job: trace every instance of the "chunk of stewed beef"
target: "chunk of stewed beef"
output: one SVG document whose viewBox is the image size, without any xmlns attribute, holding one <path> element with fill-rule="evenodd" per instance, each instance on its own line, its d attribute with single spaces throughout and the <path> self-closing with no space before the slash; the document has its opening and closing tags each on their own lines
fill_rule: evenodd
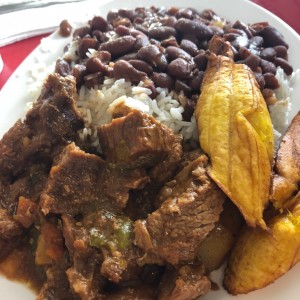
<svg viewBox="0 0 300 300">
<path fill-rule="evenodd" d="M 6 209 L 0 208 L 0 239 L 10 239 L 13 237 L 21 235 L 23 231 L 22 232 L 22 228 L 20 225 Z"/>
<path fill-rule="evenodd" d="M 160 192 L 159 200 L 162 204 L 158 209 L 151 214 L 144 220 L 139 220 L 135 222 L 135 244 L 145 251 L 145 255 L 140 263 L 159 262 L 161 261 L 176 265 L 181 262 L 193 261 L 196 255 L 197 247 L 214 227 L 222 210 L 222 206 L 225 196 L 208 176 L 206 172 L 208 161 L 207 157 L 203 155 L 190 163 L 181 171 L 176 175 L 174 179 L 165 185 Z"/>
<path fill-rule="evenodd" d="M 195 264 L 193 265 L 184 265 L 177 268 L 168 267 L 164 274 L 160 284 L 158 298 L 160 300 L 182 300 L 197 299 L 199 297 L 208 293 L 211 287 L 211 283 L 209 279 L 205 274 L 205 270 L 203 266 Z"/>
<path fill-rule="evenodd" d="M 44 85 L 41 95 L 28 112 L 24 121 L 18 120 L 12 128 L 5 134 L 0 142 L 0 177 L 3 182 L 10 182 L 25 172 L 34 162 L 51 161 L 61 147 L 70 142 L 78 139 L 77 130 L 83 127 L 83 121 L 76 107 L 75 102 L 77 97 L 75 80 L 70 77 L 62 77 L 57 74 L 50 74 Z"/>
<path fill-rule="evenodd" d="M 133 110 L 126 115 L 118 118 L 113 119 L 111 123 L 100 126 L 98 132 L 99 140 L 106 160 L 114 163 L 123 164 L 130 168 L 135 167 L 151 167 L 163 160 L 170 151 L 174 142 L 175 136 L 170 129 L 156 121 L 153 117 L 141 112 L 137 110 Z"/>
<path fill-rule="evenodd" d="M 99 157 L 93 154 L 89 154 L 81 150 L 73 143 L 72 143 L 63 150 L 57 162 L 52 167 L 50 171 L 50 175 L 48 179 L 44 190 L 41 196 L 40 206 L 44 214 L 53 213 L 61 213 L 76 214 L 87 209 L 87 205 L 92 206 L 94 209 L 106 200 L 106 198 L 101 196 L 98 184 L 100 183 L 105 167 L 105 162 Z"/>
</svg>

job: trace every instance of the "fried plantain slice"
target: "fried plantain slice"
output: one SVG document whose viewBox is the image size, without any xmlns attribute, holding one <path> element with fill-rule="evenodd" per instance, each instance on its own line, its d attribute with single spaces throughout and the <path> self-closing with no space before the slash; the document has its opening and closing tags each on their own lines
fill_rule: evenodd
<svg viewBox="0 0 300 300">
<path fill-rule="evenodd" d="M 298 262 L 300 261 L 300 205 L 298 205 L 292 213 L 287 213 L 273 217 L 268 223 L 269 231 L 264 231 L 259 228 L 253 229 L 246 226 L 241 233 L 231 253 L 225 273 L 224 282 L 225 289 L 231 294 L 235 295 L 248 293 L 254 290 L 260 289 L 273 282 L 284 274 Z"/>
<path fill-rule="evenodd" d="M 202 91 L 196 106 L 195 114 L 198 126 L 200 146 L 209 157 L 211 161 L 209 175 L 236 205 L 241 212 L 249 226 L 267 228 L 263 219 L 263 211 L 268 201 L 271 176 L 271 167 L 273 159 L 274 143 L 272 124 L 266 104 L 251 70 L 245 64 L 235 64 L 233 60 L 227 57 L 208 53 L 209 62 L 202 85 Z"/>
<path fill-rule="evenodd" d="M 293 118 L 293 119 L 289 127 L 284 135 L 277 151 L 274 168 L 275 172 L 272 184 L 271 194 L 270 198 L 275 208 L 280 209 L 288 209 L 296 203 L 300 197 L 299 189 L 300 181 L 300 112 Z"/>
</svg>

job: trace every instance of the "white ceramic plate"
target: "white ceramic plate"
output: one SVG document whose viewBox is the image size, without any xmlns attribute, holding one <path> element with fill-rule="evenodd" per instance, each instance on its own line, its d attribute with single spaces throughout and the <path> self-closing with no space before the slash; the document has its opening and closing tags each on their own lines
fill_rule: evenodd
<svg viewBox="0 0 300 300">
<path fill-rule="evenodd" d="M 146 0 L 125 2 L 121 0 L 105 0 L 100 2 L 97 7 L 90 7 L 91 15 L 98 14 L 105 16 L 109 10 L 123 7 L 132 8 L 139 6 L 147 6 L 151 5 L 160 6 L 164 6 L 193 7 L 200 10 L 207 8 L 212 8 L 218 14 L 232 21 L 239 20 L 248 23 L 267 21 L 278 29 L 285 37 L 290 46 L 289 53 L 289 59 L 295 70 L 300 68 L 300 38 L 297 33 L 281 20 L 272 14 L 249 1 L 245 0 L 192 0 L 188 1 L 182 0 L 153 0 L 150 2 Z M 41 65 L 50 65 L 59 56 L 63 53 L 63 47 L 68 43 L 68 39 L 62 38 L 58 34 L 54 34 L 43 41 L 42 45 L 30 54 L 28 58 L 24 61 L 7 82 L 0 93 L 0 101 L 1 105 L 0 116 L 0 137 L 12 126 L 17 119 L 25 115 L 26 103 L 32 100 L 32 95 L 28 90 L 29 86 L 27 80 L 31 72 L 36 72 Z M 285 275 L 269 286 L 261 290 L 253 292 L 247 295 L 241 295 L 234 297 L 227 294 L 220 285 L 220 290 L 216 291 L 212 291 L 200 299 L 207 300 L 253 300 L 270 299 L 274 300 L 293 299 L 299 299 L 300 291 L 299 279 L 300 273 L 300 263 Z M 33 300 L 35 297 L 33 293 L 25 287 L 19 284 L 8 281 L 4 278 L 0 276 L 0 299 L 25 300 Z M 289 117 L 290 120 L 300 109 L 300 82 L 298 81 L 295 86 L 292 97 L 292 110 Z M 221 282 L 222 272 L 218 271 L 213 273 L 213 278 L 217 282 Z"/>
</svg>

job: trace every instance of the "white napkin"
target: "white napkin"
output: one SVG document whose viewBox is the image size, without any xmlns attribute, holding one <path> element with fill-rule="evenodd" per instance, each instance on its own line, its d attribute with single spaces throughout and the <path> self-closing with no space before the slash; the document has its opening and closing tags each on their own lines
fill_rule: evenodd
<svg viewBox="0 0 300 300">
<path fill-rule="evenodd" d="M 99 0 L 77 0 L 61 1 L 62 2 L 70 2 L 68 3 L 57 4 L 59 1 L 55 1 L 56 4 L 49 5 L 45 4 L 53 1 L 31 1 L 28 0 L 21 4 L 26 6 L 30 1 L 31 5 L 34 5 L 43 3 L 44 7 L 17 10 L 6 13 L 2 13 L 5 9 L 7 1 L 0 1 L 0 47 L 23 39 L 42 34 L 52 32 L 57 28 L 62 20 L 65 19 L 75 20 L 79 22 L 87 21 L 90 16 L 96 11 L 90 8 L 97 7 L 99 4 Z M 21 2 L 17 0 L 9 1 L 9 6 L 14 1 Z M 108 1 L 102 0 L 101 4 Z"/>
</svg>

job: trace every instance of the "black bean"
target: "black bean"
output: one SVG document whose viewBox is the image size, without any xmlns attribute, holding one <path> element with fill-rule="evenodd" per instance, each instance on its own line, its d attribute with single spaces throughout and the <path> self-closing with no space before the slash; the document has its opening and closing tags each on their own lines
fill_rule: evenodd
<svg viewBox="0 0 300 300">
<path fill-rule="evenodd" d="M 121 25 L 128 27 L 132 26 L 131 25 L 131 23 L 130 19 L 126 18 L 122 18 L 120 17 L 112 21 L 112 24 L 113 28 L 116 28 Z"/>
<path fill-rule="evenodd" d="M 210 25 L 209 24 L 209 28 L 211 28 L 211 31 L 212 29 L 214 35 L 216 35 L 223 36 L 224 34 L 224 30 L 218 26 Z"/>
<path fill-rule="evenodd" d="M 130 29 L 127 27 L 123 25 L 119 25 L 119 26 L 115 28 L 115 31 L 117 35 L 122 36 L 130 35 Z"/>
<path fill-rule="evenodd" d="M 152 76 L 152 79 L 154 83 L 157 87 L 166 88 L 170 91 L 174 88 L 174 85 L 175 81 L 172 77 L 165 73 L 158 73 L 154 72 Z"/>
<path fill-rule="evenodd" d="M 204 71 L 201 71 L 195 70 L 191 79 L 189 82 L 189 85 L 194 91 L 199 92 L 201 87 L 202 82 L 204 77 Z"/>
<path fill-rule="evenodd" d="M 168 55 L 168 60 L 171 61 L 178 58 L 181 58 L 187 61 L 191 61 L 192 57 L 191 55 L 182 49 L 174 46 L 168 46 L 166 49 L 167 57 Z"/>
<path fill-rule="evenodd" d="M 150 44 L 150 42 L 147 36 L 143 34 L 141 34 L 136 36 L 136 41 L 133 48 L 134 51 L 137 51 L 143 47 L 144 47 Z"/>
<path fill-rule="evenodd" d="M 153 73 L 153 68 L 146 62 L 142 60 L 129 60 L 128 62 L 136 69 L 145 73 L 149 76 Z"/>
<path fill-rule="evenodd" d="M 164 46 L 162 47 L 167 48 L 168 46 L 172 46 L 179 47 L 178 42 L 177 44 L 177 39 L 174 37 L 169 37 L 171 38 L 166 39 L 161 42 L 161 46 Z"/>
<path fill-rule="evenodd" d="M 80 57 L 81 58 L 85 58 L 87 53 L 88 49 L 97 49 L 99 45 L 99 43 L 97 39 L 95 38 L 85 37 L 81 39 L 78 48 L 78 53 Z"/>
<path fill-rule="evenodd" d="M 118 15 L 124 18 L 127 18 L 132 21 L 135 19 L 136 15 L 137 15 L 135 11 L 130 9 L 119 9 L 118 11 Z"/>
<path fill-rule="evenodd" d="M 178 96 L 178 100 L 183 107 L 184 108 L 184 112 L 182 114 L 184 122 L 185 121 L 190 121 L 191 118 L 194 112 L 196 104 L 195 102 L 188 98 L 182 93 Z"/>
<path fill-rule="evenodd" d="M 244 59 L 251 55 L 252 54 L 250 50 L 244 47 L 240 47 L 238 51 L 238 57 L 243 60 Z"/>
<path fill-rule="evenodd" d="M 55 72 L 59 74 L 64 77 L 70 74 L 71 72 L 71 68 L 69 63 L 65 60 L 61 58 L 60 58 L 56 61 L 55 68 Z"/>
<path fill-rule="evenodd" d="M 260 89 L 263 90 L 263 89 L 265 85 L 265 80 L 263 74 L 259 72 L 257 73 L 258 72 L 254 72 L 255 77 Z"/>
<path fill-rule="evenodd" d="M 72 72 L 72 73 L 76 80 L 76 83 L 81 85 L 82 84 L 84 83 L 84 78 L 86 74 L 86 66 L 81 64 L 77 64 L 73 67 Z"/>
<path fill-rule="evenodd" d="M 191 77 L 192 67 L 192 65 L 185 60 L 181 58 L 177 58 L 170 63 L 167 68 L 167 73 L 171 76 L 175 78 L 183 79 L 187 79 Z"/>
<path fill-rule="evenodd" d="M 161 24 L 165 26 L 174 27 L 175 27 L 175 25 L 177 21 L 176 17 L 172 16 L 168 16 L 164 17 L 161 21 Z"/>
<path fill-rule="evenodd" d="M 111 54 L 107 51 L 99 51 L 95 54 L 96 56 L 96 57 L 100 59 L 103 64 L 108 64 L 110 62 L 111 58 Z"/>
<path fill-rule="evenodd" d="M 125 54 L 131 51 L 133 48 L 136 41 L 136 38 L 135 38 L 131 36 L 123 36 L 125 37 L 120 37 L 114 40 L 109 41 L 101 44 L 99 48 L 99 50 L 103 51 L 104 50 L 110 52 L 113 58 L 115 58 Z"/>
<path fill-rule="evenodd" d="M 192 19 L 193 17 L 193 11 L 189 8 L 181 8 L 181 10 L 180 8 L 176 14 L 176 16 L 178 19 L 181 18 Z"/>
<path fill-rule="evenodd" d="M 192 56 L 196 56 L 198 53 L 198 49 L 196 44 L 189 40 L 185 39 L 183 39 L 180 44 L 180 48 L 184 50 Z"/>
<path fill-rule="evenodd" d="M 267 25 L 269 26 L 265 26 L 260 33 L 258 34 L 264 38 L 265 45 L 269 47 L 280 45 L 282 45 L 286 47 L 286 48 L 290 48 L 284 39 L 283 35 L 275 28 L 273 26 Z"/>
<path fill-rule="evenodd" d="M 212 9 L 206 9 L 202 11 L 200 15 L 203 18 L 207 20 L 211 21 L 216 14 L 215 13 Z"/>
<path fill-rule="evenodd" d="M 150 97 L 153 99 L 155 99 L 158 95 L 158 93 L 155 86 L 153 81 L 149 78 L 147 77 L 143 77 L 145 78 L 142 78 L 143 83 L 143 87 L 150 89 L 151 91 Z"/>
<path fill-rule="evenodd" d="M 287 60 L 288 58 L 287 48 L 285 46 L 279 45 L 277 46 L 274 47 L 274 48 L 276 52 L 276 57 L 279 57 Z"/>
<path fill-rule="evenodd" d="M 176 36 L 176 31 L 173 27 L 165 26 L 159 26 L 155 27 L 151 27 L 149 30 L 149 37 L 152 38 L 159 40 L 161 40 L 160 41 L 170 37 L 171 36 Z"/>
<path fill-rule="evenodd" d="M 260 61 L 259 57 L 258 57 L 255 55 L 251 54 L 248 56 L 243 60 L 238 61 L 235 63 L 241 63 L 246 65 L 250 67 L 252 71 L 255 71 L 259 65 Z"/>
<path fill-rule="evenodd" d="M 128 61 L 132 59 L 138 59 L 138 57 L 137 52 L 131 52 L 133 53 L 129 53 L 122 56 L 117 59 L 118 60 L 124 60 Z"/>
<path fill-rule="evenodd" d="M 241 47 L 248 47 L 249 45 L 249 39 L 248 39 L 246 34 L 242 34 L 242 35 L 238 33 L 230 32 L 223 35 L 224 39 L 228 41 L 237 49 L 238 49 Z"/>
<path fill-rule="evenodd" d="M 190 97 L 192 92 L 192 88 L 186 83 L 181 80 L 177 79 L 176 78 L 175 85 L 175 91 L 178 93 L 183 92 L 186 96 Z"/>
<path fill-rule="evenodd" d="M 143 60 L 149 63 L 151 66 L 156 67 L 159 69 L 164 70 L 166 69 L 168 64 L 166 58 L 163 53 L 163 48 L 159 46 L 155 45 L 148 45 L 148 46 L 141 48 L 138 52 L 138 57 Z"/>
<path fill-rule="evenodd" d="M 182 34 L 182 39 L 184 39 L 188 40 L 192 42 L 198 46 L 199 46 L 199 42 L 198 38 L 194 35 L 186 33 L 184 34 Z"/>
<path fill-rule="evenodd" d="M 203 70 L 202 71 L 206 69 L 207 64 L 207 60 L 206 55 L 204 50 L 200 50 L 199 52 L 200 53 L 195 56 L 197 57 L 194 57 L 194 61 L 196 64 L 199 70 Z"/>
<path fill-rule="evenodd" d="M 277 56 L 274 60 L 274 64 L 278 67 L 281 67 L 287 75 L 291 75 L 293 72 L 293 68 L 285 59 L 278 57 Z"/>
<path fill-rule="evenodd" d="M 212 37 L 213 33 L 212 29 L 208 27 L 208 26 L 201 22 L 196 20 L 192 20 L 181 18 L 177 21 L 175 28 L 180 32 L 195 35 L 197 38 L 202 39 L 208 39 Z"/>
<path fill-rule="evenodd" d="M 260 57 L 263 59 L 270 61 L 273 61 L 276 55 L 276 51 L 275 49 L 271 47 L 267 47 L 267 48 L 262 49 L 260 53 Z"/>
<path fill-rule="evenodd" d="M 92 20 L 91 19 L 90 27 L 91 25 L 91 30 L 95 30 L 106 31 L 108 23 L 103 17 L 99 16 L 94 16 Z"/>
<path fill-rule="evenodd" d="M 101 43 L 105 42 L 109 40 L 108 36 L 103 32 L 99 30 L 93 30 L 91 36 L 94 37 Z"/>
<path fill-rule="evenodd" d="M 141 81 L 143 77 L 147 76 L 145 75 L 147 74 L 136 69 L 127 61 L 123 60 L 119 60 L 114 64 L 113 73 L 114 77 L 118 79 L 121 78 L 125 78 L 125 80 L 128 80 L 132 82 L 137 83 Z"/>
<path fill-rule="evenodd" d="M 270 73 L 266 73 L 264 74 L 263 74 L 265 82 L 265 88 L 276 89 L 280 87 L 278 86 L 280 86 L 278 81 L 274 74 Z"/>
<path fill-rule="evenodd" d="M 91 88 L 95 86 L 103 83 L 104 79 L 104 78 L 103 74 L 99 72 L 100 73 L 96 73 L 87 75 L 84 77 L 85 85 L 87 88 Z"/>
<path fill-rule="evenodd" d="M 233 28 L 240 29 L 246 33 L 248 38 L 251 39 L 253 37 L 252 33 L 249 29 L 248 25 L 247 25 L 244 23 L 238 20 L 238 21 L 235 22 L 232 26 Z"/>
<path fill-rule="evenodd" d="M 274 63 L 268 61 L 263 59 L 261 59 L 260 62 L 260 66 L 262 70 L 263 73 L 271 73 L 275 75 L 276 73 L 276 65 L 275 67 Z"/>
<path fill-rule="evenodd" d="M 264 41 L 263 38 L 264 37 L 259 36 L 255 36 L 249 40 L 250 44 L 256 46 L 256 47 L 260 47 L 262 46 Z"/>
<path fill-rule="evenodd" d="M 109 11 L 107 15 L 107 18 L 106 18 L 108 22 L 112 22 L 114 19 L 118 18 L 118 12 L 116 11 Z"/>
<path fill-rule="evenodd" d="M 100 72 L 104 73 L 106 71 L 106 67 L 99 58 L 95 57 L 92 57 L 88 59 L 86 63 L 86 70 L 89 74 L 94 73 Z"/>
<path fill-rule="evenodd" d="M 71 25 L 68 21 L 68 20 L 64 19 L 66 20 L 61 21 L 60 25 L 59 26 L 59 34 L 64 37 L 66 37 L 70 35 L 72 30 L 72 26 Z"/>
<path fill-rule="evenodd" d="M 76 37 L 82 38 L 89 34 L 90 34 L 91 30 L 90 26 L 86 25 L 87 26 L 83 26 L 78 28 L 74 30 L 73 34 L 73 38 L 78 38 Z"/>
</svg>

